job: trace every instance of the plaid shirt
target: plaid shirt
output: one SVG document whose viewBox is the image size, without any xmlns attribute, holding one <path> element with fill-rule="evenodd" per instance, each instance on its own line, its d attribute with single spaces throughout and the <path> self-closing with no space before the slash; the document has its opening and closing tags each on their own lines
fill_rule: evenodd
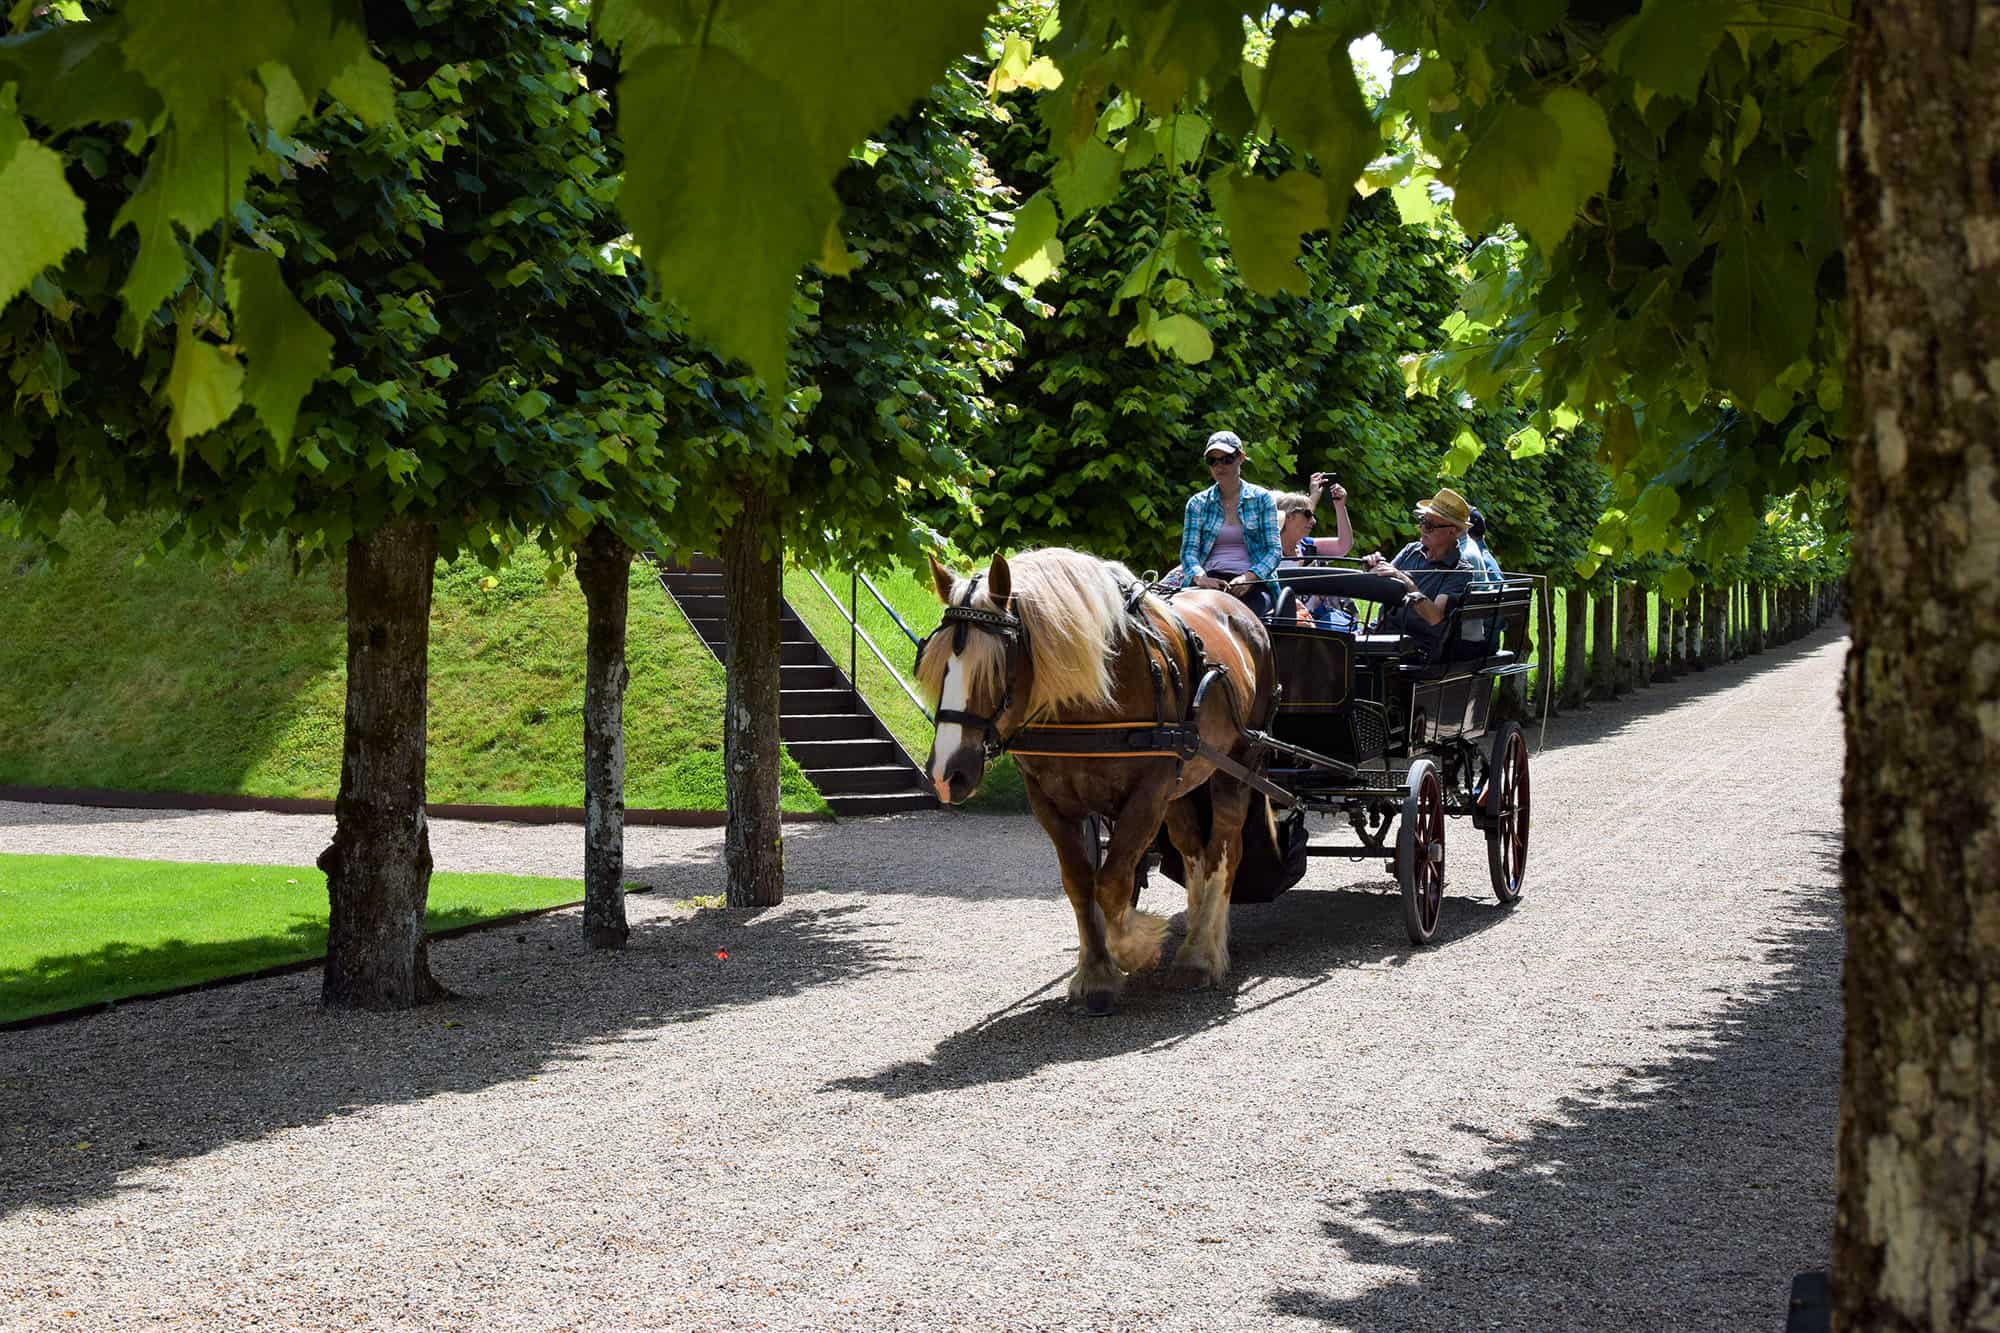
<svg viewBox="0 0 2000 1333">
<path fill-rule="evenodd" d="M 1244 481 L 1239 488 L 1238 512 L 1253 573 L 1266 580 L 1277 567 L 1280 557 L 1278 537 L 1280 522 L 1273 492 Z M 1223 503 L 1217 487 L 1213 485 L 1189 498 L 1185 510 L 1180 564 L 1186 581 L 1190 585 L 1205 573 L 1203 563 L 1211 551 L 1224 518 Z"/>
</svg>

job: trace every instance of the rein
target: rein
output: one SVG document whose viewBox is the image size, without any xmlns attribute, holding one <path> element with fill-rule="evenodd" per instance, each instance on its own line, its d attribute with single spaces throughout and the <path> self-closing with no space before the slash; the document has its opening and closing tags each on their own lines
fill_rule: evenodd
<svg viewBox="0 0 2000 1333">
<path fill-rule="evenodd" d="M 1011 704 L 1016 687 L 1021 652 L 1027 647 L 1027 626 L 1015 615 L 970 607 L 980 576 L 974 575 L 959 602 L 946 608 L 935 634 L 952 626 L 954 654 L 963 651 L 969 629 L 1000 635 L 1006 646 L 1005 691 L 993 713 L 981 715 L 958 709 L 938 709 L 934 720 L 978 729 L 988 762 L 1006 752 L 1027 757 L 1074 758 L 1171 758 L 1181 765 L 1197 757 L 1289 806 L 1291 795 L 1202 739 L 1194 721 L 1209 690 L 1228 675 L 1224 664 L 1208 664 L 1199 637 L 1168 604 L 1166 613 L 1180 633 L 1189 661 L 1185 677 L 1161 632 L 1141 610 L 1147 587 L 1136 583 L 1127 591 L 1126 608 L 1143 643 L 1154 688 L 1154 720 L 1075 723 L 1038 723 L 1031 717 L 1003 737 L 996 724 Z M 1177 693 L 1189 680 L 1196 682 L 1177 721 L 1166 720 L 1168 679 Z M 917 651 L 919 661 L 930 640 L 928 635 Z"/>
</svg>

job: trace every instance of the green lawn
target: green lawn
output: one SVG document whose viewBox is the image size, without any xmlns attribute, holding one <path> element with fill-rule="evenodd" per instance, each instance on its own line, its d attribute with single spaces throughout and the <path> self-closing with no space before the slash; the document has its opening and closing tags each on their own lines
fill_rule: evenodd
<svg viewBox="0 0 2000 1333">
<path fill-rule="evenodd" d="M 326 879 L 316 868 L 187 864 L 107 858 L 0 855 L 0 1023 L 165 990 L 324 956 L 328 914 Z M 427 922 L 432 931 L 580 900 L 579 880 L 439 872 L 431 878 Z"/>
<path fill-rule="evenodd" d="M 913 759 L 921 765 L 929 753 L 934 730 L 925 713 L 897 683 L 913 687 L 914 644 L 864 584 L 857 589 L 847 572 L 820 571 L 827 590 L 823 592 L 803 569 L 785 574 L 784 596 L 845 673 L 849 668 L 850 645 L 854 648 L 857 683 L 865 699 Z M 921 638 L 940 623 L 941 609 L 927 569 L 920 575 L 905 571 L 870 577 L 875 587 L 912 633 Z M 1028 808 L 1020 776 L 1011 759 L 1004 757 L 991 767 L 967 810 L 997 813 L 1023 812 Z M 853 641 L 846 614 L 858 601 L 858 623 L 894 668 L 885 668 L 865 642 Z"/>
<path fill-rule="evenodd" d="M 148 552 L 161 517 L 115 525 L 100 518 L 73 518 L 64 528 L 71 559 L 54 566 L 25 544 L 0 540 L 0 783 L 329 799 L 338 792 L 345 678 L 342 573 L 337 565 L 294 576 L 281 550 L 263 552 L 235 567 Z M 551 582 L 533 554 L 495 574 L 468 560 L 438 567 L 431 626 L 428 797 L 435 802 L 580 805 L 586 607 L 572 576 Z M 641 564 L 633 570 L 628 632 L 627 804 L 639 808 L 718 810 L 725 808 L 721 755 L 723 672 Z M 822 811 L 826 806 L 787 755 L 781 780 L 785 810 Z"/>
</svg>

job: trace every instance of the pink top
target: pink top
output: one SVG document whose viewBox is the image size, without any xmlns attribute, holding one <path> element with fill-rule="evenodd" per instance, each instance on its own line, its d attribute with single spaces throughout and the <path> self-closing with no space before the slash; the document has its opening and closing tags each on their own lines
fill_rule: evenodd
<svg viewBox="0 0 2000 1333">
<path fill-rule="evenodd" d="M 1243 528 L 1239 521 L 1234 523 L 1224 522 L 1217 530 L 1215 539 L 1202 567 L 1211 577 L 1223 573 L 1234 575 L 1251 569 L 1251 558 L 1243 538 Z"/>
</svg>

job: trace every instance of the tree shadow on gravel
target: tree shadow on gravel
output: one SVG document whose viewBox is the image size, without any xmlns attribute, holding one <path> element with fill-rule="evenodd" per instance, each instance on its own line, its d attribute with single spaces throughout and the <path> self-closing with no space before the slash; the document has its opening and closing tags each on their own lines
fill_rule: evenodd
<svg viewBox="0 0 2000 1333">
<path fill-rule="evenodd" d="M 1231 920 L 1231 974 L 1225 989 L 1181 991 L 1167 987 L 1158 970 L 1130 977 L 1115 1015 L 1090 1018 L 1067 1000 L 1067 972 L 939 1042 L 927 1059 L 897 1062 L 873 1074 L 829 1081 L 826 1089 L 875 1093 L 888 1099 L 969 1090 L 1030 1077 L 1046 1068 L 1174 1047 L 1257 1010 L 1286 1003 L 1359 968 L 1403 966 L 1418 949 L 1407 940 L 1399 895 L 1360 887 L 1329 891 L 1298 888 L 1269 903 L 1234 908 Z M 1509 914 L 1492 901 L 1448 897 L 1430 950 L 1445 949 L 1503 923 Z M 1177 886 L 1157 878 L 1145 901 L 1156 912 L 1184 903 Z M 1183 914 L 1176 914 L 1161 957 L 1169 960 L 1185 934 Z"/>
<path fill-rule="evenodd" d="M 753 915 L 719 910 L 638 922 L 624 952 L 596 953 L 582 944 L 574 911 L 540 917 L 432 945 L 433 968 L 460 996 L 422 1009 L 384 1014 L 322 1011 L 319 970 L 117 1009 L 100 1016 L 0 1035 L 0 1218 L 27 1207 L 60 1208 L 118 1194 L 129 1173 L 365 1110 L 520 1082 L 665 1024 L 694 1023 L 716 1012 L 839 984 L 900 964 L 896 945 L 854 905 L 818 909 L 789 907 Z"/>
<path fill-rule="evenodd" d="M 1567 711 L 1550 719 L 1545 747 L 1540 740 L 1540 713 L 1522 723 L 1536 752 L 1589 744 L 1614 737 L 1634 724 L 1678 709 L 1699 707 L 1724 690 L 1746 685 L 1768 672 L 1789 667 L 1839 642 L 1848 632 L 1844 621 L 1833 621 L 1801 637 L 1759 653 L 1699 671 L 1692 671 L 1610 700 L 1595 700 L 1583 709 Z"/>
<path fill-rule="evenodd" d="M 1841 1048 L 1840 976 L 1842 952 L 1837 834 L 1814 833 L 1819 849 L 1783 905 L 1774 904 L 1771 929 L 1757 942 L 1772 947 L 1780 970 L 1768 983 L 1728 997 L 1718 1016 L 1675 1028 L 1686 1037 L 1670 1059 L 1626 1066 L 1595 1097 L 1564 1099 L 1560 1116 L 1534 1121 L 1517 1133 L 1461 1123 L 1487 1164 L 1468 1174 L 1432 1157 L 1411 1154 L 1408 1184 L 1346 1190 L 1327 1199 L 1324 1233 L 1348 1264 L 1394 1271 L 1362 1294 L 1336 1294 L 1283 1286 L 1267 1297 L 1270 1312 L 1359 1328 L 1737 1328 L 1755 1311 L 1759 1327 L 1782 1328 L 1793 1273 L 1824 1265 L 1833 1223 L 1833 1155 Z M 1757 1240 L 1804 1234 L 1813 1240 L 1796 1248 L 1759 1248 Z"/>
</svg>

